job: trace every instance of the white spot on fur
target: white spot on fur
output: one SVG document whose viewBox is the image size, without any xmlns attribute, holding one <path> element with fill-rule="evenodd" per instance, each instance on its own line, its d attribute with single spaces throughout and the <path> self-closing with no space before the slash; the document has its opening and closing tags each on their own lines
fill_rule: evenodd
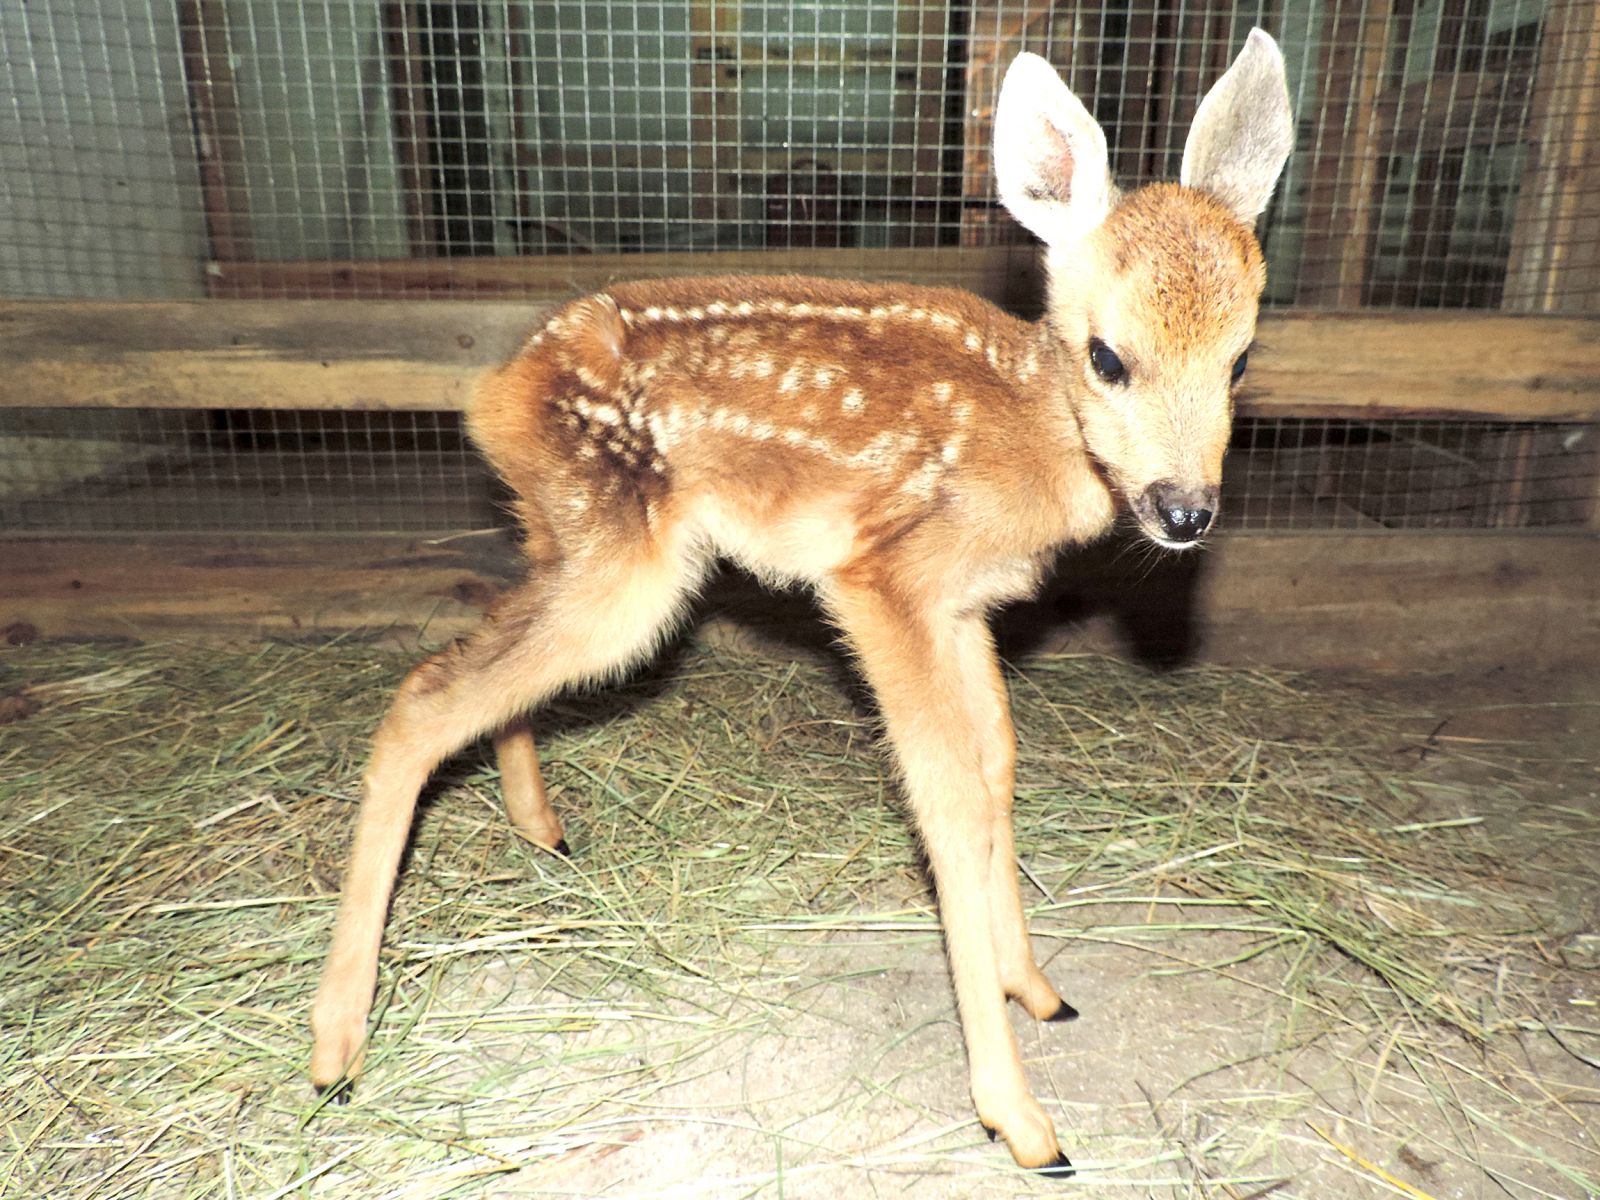
<svg viewBox="0 0 1600 1200">
<path fill-rule="evenodd" d="M 916 435 L 892 431 L 885 431 L 875 436 L 865 447 L 844 459 L 842 464 L 854 468 L 887 468 L 898 464 L 916 443 Z"/>
<path fill-rule="evenodd" d="M 813 386 L 818 389 L 827 389 L 835 383 L 841 373 L 837 368 L 825 367 L 819 367 L 813 372 L 812 379 Z"/>
<path fill-rule="evenodd" d="M 863 410 L 866 400 L 864 393 L 859 389 L 853 388 L 846 392 L 841 403 L 841 410 L 850 413 L 859 413 Z"/>
<path fill-rule="evenodd" d="M 931 385 L 931 391 L 934 401 L 941 406 L 947 406 L 953 397 L 954 385 L 951 381 L 938 381 Z"/>
<path fill-rule="evenodd" d="M 729 374 L 735 379 L 758 378 L 763 379 L 770 378 L 776 368 L 774 361 L 770 357 L 763 356 L 753 359 L 736 360 L 729 369 Z"/>
<path fill-rule="evenodd" d="M 651 412 L 646 419 L 646 425 L 657 448 L 661 453 L 668 453 L 680 441 L 686 425 L 691 429 L 698 429 L 703 423 L 703 417 L 697 412 L 688 417 L 681 408 L 672 407 L 662 412 Z"/>
<path fill-rule="evenodd" d="M 591 391 L 602 394 L 609 394 L 612 390 L 609 384 L 586 366 L 579 362 L 572 362 L 570 368 L 575 376 Z"/>
<path fill-rule="evenodd" d="M 903 493 L 924 500 L 932 499 L 935 493 L 938 480 L 942 473 L 942 466 L 938 459 L 930 458 L 924 461 L 920 467 L 903 481 L 900 488 Z"/>
</svg>

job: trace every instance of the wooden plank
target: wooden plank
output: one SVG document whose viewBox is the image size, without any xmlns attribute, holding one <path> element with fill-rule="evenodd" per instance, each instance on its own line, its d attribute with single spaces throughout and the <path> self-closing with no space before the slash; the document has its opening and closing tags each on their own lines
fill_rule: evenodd
<svg viewBox="0 0 1600 1200">
<path fill-rule="evenodd" d="M 501 256 L 450 261 L 376 260 L 371 261 L 211 263 L 215 295 L 239 298 L 469 298 L 496 295 L 549 300 L 569 299 L 626 280 L 721 274 L 802 274 L 841 278 L 894 278 L 966 288 L 981 292 L 1011 278 L 1018 269 L 1013 257 L 985 248 L 919 248 L 914 255 L 902 249 L 820 248 L 715 252 L 677 251 L 642 254 L 585 254 L 520 257 Z"/>
<path fill-rule="evenodd" d="M 0 407 L 231 408 L 438 411 L 462 409 L 475 374 L 512 353 L 545 306 L 529 302 L 236 301 L 227 303 L 0 302 Z M 1266 314 L 1261 323 L 1241 415 L 1376 417 L 1476 415 L 1516 420 L 1587 420 L 1600 414 L 1600 319 L 1446 312 L 1438 313 Z"/>
<path fill-rule="evenodd" d="M 245 636 L 319 634 L 401 625 L 415 633 L 427 629 L 443 641 L 471 627 L 479 615 L 521 571 L 508 538 L 498 536 L 436 545 L 413 537 L 298 537 L 12 540 L 0 544 L 0 629 L 21 623 L 47 636 Z"/>
<path fill-rule="evenodd" d="M 1116 541 L 1066 555 L 1042 603 L 1014 614 L 1004 623 L 1020 645 L 1139 653 L 1143 657 L 1306 667 L 1394 669 L 1569 665 L 1600 656 L 1600 537 L 1583 534 L 1240 534 L 1218 536 L 1204 555 L 1132 556 Z M 414 645 L 421 639 L 435 646 L 466 631 L 522 569 L 508 538 L 497 535 L 432 543 L 407 537 L 150 538 L 144 541 L 8 539 L 0 559 L 0 629 L 26 626 L 44 636 L 216 637 L 322 636 L 365 630 Z M 744 626 L 792 621 L 794 610 L 737 582 L 715 585 L 699 612 L 737 611 Z"/>
<path fill-rule="evenodd" d="M 1600 539 L 1590 532 L 1545 534 L 1527 532 L 1235 534 L 1215 537 L 1204 556 L 1163 556 L 1148 568 L 1105 561 L 1112 551 L 1091 551 L 1086 565 L 1106 564 L 1084 580 L 1074 572 L 1080 560 L 1069 556 L 1054 585 L 1056 611 L 1091 612 L 1108 603 L 1119 628 L 1070 628 L 1040 639 L 1049 648 L 1130 651 L 1158 661 L 1187 661 L 1371 670 L 1542 668 L 1600 661 Z"/>
<path fill-rule="evenodd" d="M 1240 413 L 1256 415 L 1370 417 L 1475 415 L 1512 420 L 1588 420 L 1600 411 L 1600 321 L 1581 318 L 1536 318 L 1472 312 L 1421 312 L 1317 313 L 1264 314 L 1258 330 L 1259 353 L 1252 353 L 1247 393 L 1241 398 Z"/>
<path fill-rule="evenodd" d="M 123 408 L 231 408 L 449 411 L 465 407 L 474 375 L 511 353 L 539 310 L 530 304 L 472 305 L 446 302 L 383 304 L 352 301 L 268 302 L 239 303 L 0 305 L 0 378 L 0 407 L 35 404 Z"/>
</svg>

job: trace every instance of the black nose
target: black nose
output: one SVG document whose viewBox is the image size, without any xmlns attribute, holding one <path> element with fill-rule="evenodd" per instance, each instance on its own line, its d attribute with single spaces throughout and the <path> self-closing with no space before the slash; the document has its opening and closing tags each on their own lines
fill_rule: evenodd
<svg viewBox="0 0 1600 1200">
<path fill-rule="evenodd" d="M 1187 543 L 1199 539 L 1211 525 L 1217 504 L 1217 489 L 1186 489 L 1173 484 L 1163 482 L 1151 485 L 1146 494 L 1156 513 L 1158 521 L 1165 535 L 1174 542 Z"/>
</svg>

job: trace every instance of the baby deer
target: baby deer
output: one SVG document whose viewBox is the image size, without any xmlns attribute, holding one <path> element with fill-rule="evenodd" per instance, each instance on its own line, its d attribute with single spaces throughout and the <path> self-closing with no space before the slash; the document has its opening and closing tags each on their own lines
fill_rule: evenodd
<svg viewBox="0 0 1600 1200">
<path fill-rule="evenodd" d="M 1251 224 L 1265 207 L 1293 140 L 1282 55 L 1259 29 L 1201 104 L 1184 151 L 1181 180 L 1120 195 L 1109 176 L 1104 133 L 1044 60 L 1024 53 L 1008 69 L 995 118 L 995 166 L 1002 202 L 1048 246 L 1048 315 L 1027 324 L 962 291 L 791 278 L 708 278 L 621 285 L 566 305 L 479 387 L 469 421 L 475 441 L 517 496 L 530 570 L 471 636 L 413 670 L 376 733 L 331 949 L 313 1010 L 312 1081 L 323 1089 L 350 1079 L 363 1055 L 386 909 L 419 791 L 438 762 L 478 736 L 492 732 L 510 820 L 533 843 L 565 851 L 561 822 L 548 802 L 526 713 L 565 687 L 617 676 L 655 648 L 720 555 L 771 581 L 809 583 L 846 637 L 876 697 L 935 880 L 979 1119 L 1026 1167 L 1070 1171 L 1049 1116 L 1030 1092 L 1004 1002 L 1011 996 L 1036 1020 L 1076 1016 L 1035 963 L 1020 899 L 1012 833 L 1014 733 L 986 614 L 1033 591 L 1059 548 L 1102 536 L 1124 508 L 1158 545 L 1192 547 L 1214 522 L 1233 399 L 1253 334 L 1265 267 Z"/>
</svg>

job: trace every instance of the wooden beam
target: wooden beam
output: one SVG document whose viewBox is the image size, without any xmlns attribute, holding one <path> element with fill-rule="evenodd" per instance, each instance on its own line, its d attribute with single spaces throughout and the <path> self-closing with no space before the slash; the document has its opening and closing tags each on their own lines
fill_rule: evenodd
<svg viewBox="0 0 1600 1200">
<path fill-rule="evenodd" d="M 0 303 L 0 407 L 226 408 L 445 411 L 464 408 L 474 375 L 512 353 L 545 306 L 534 302 L 237 301 L 156 303 Z M 1600 414 L 1600 319 L 1455 312 L 1334 314 L 1265 314 L 1240 411 L 1241 415 L 1348 417 L 1482 416 L 1513 420 L 1589 420 Z"/>
<path fill-rule="evenodd" d="M 376 303 L 353 301 L 264 302 L 0 305 L 0 407 L 35 405 L 126 408 L 328 409 L 445 411 L 465 408 L 474 375 L 512 352 L 539 309 L 529 304 Z"/>
<path fill-rule="evenodd" d="M 1155 658 L 1188 656 L 1210 662 L 1374 669 L 1533 667 L 1594 662 L 1600 642 L 1600 539 L 1591 533 L 1223 534 L 1204 553 L 1148 559 L 1113 541 L 1066 555 L 1041 603 L 1011 614 L 1005 623 L 1020 644 L 1075 650 L 1132 651 Z M 361 631 L 434 647 L 467 631 L 522 568 L 508 537 L 498 534 L 436 542 L 410 537 L 155 537 L 144 539 L 10 539 L 0 557 L 0 629 L 28 628 L 43 636 L 215 637 L 324 636 Z M 739 612 L 741 625 L 780 624 L 792 635 L 793 607 L 725 580 L 713 587 L 700 613 Z"/>
<path fill-rule="evenodd" d="M 1263 315 L 1258 328 L 1259 353 L 1253 353 L 1240 413 L 1260 415 L 1366 417 L 1479 416 L 1511 420 L 1590 420 L 1600 411 L 1600 320 L 1577 318 L 1533 318 L 1462 310 L 1441 312 L 1292 313 Z"/>
<path fill-rule="evenodd" d="M 1477 532 L 1218 534 L 1203 556 L 1167 556 L 1138 567 L 1127 553 L 1113 560 L 1114 546 L 1067 556 L 1052 586 L 1058 612 L 1115 615 L 1113 630 L 1086 620 L 1039 639 L 1046 648 L 1128 651 L 1159 661 L 1186 661 L 1388 671 L 1566 667 L 1585 662 L 1600 666 L 1600 539 L 1594 533 Z"/>
<path fill-rule="evenodd" d="M 928 248 L 909 253 L 905 249 L 809 248 L 717 252 L 675 251 L 644 254 L 583 254 L 518 257 L 506 256 L 437 260 L 298 261 L 209 264 L 208 269 L 216 296 L 243 299 L 287 299 L 414 298 L 463 299 L 496 295 L 538 300 L 570 299 L 620 281 L 736 273 L 816 275 L 841 278 L 888 278 L 967 288 L 981 292 L 1016 272 L 1018 255 L 987 248 Z"/>
</svg>

